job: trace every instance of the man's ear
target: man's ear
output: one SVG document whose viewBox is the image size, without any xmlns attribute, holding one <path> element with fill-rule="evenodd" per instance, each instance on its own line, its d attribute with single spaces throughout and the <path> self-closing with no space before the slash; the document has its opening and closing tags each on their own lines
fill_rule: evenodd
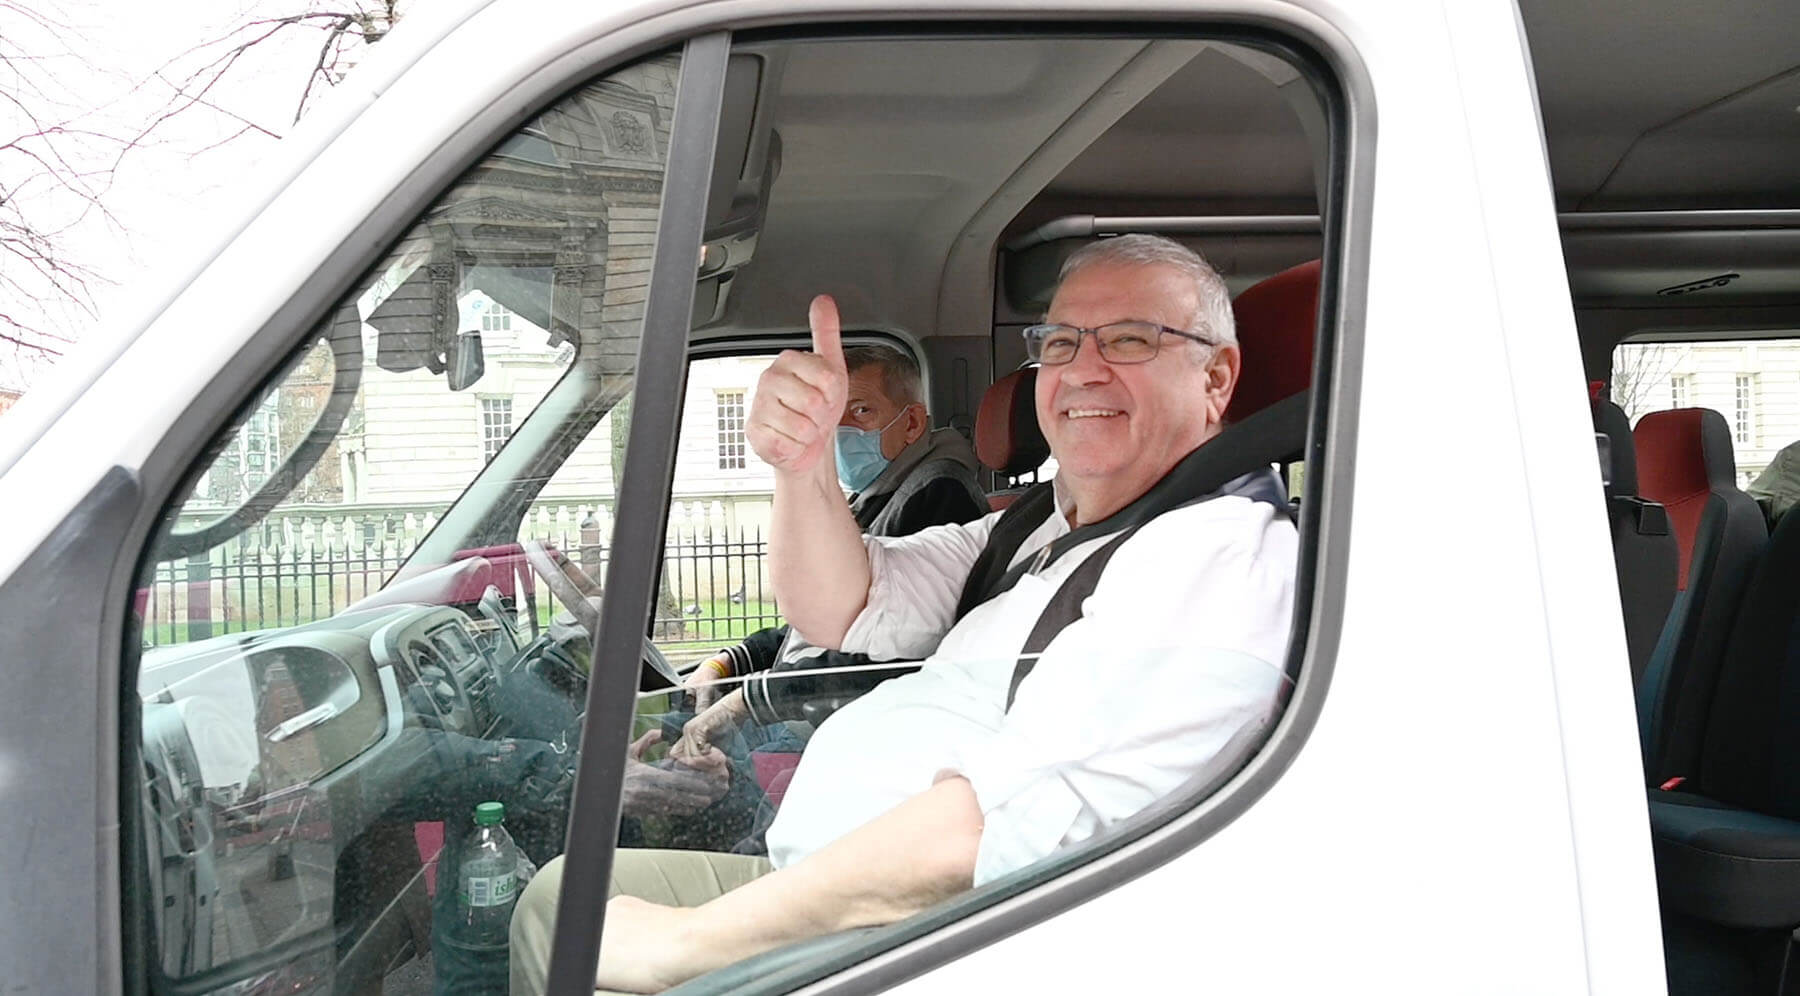
<svg viewBox="0 0 1800 996">
<path fill-rule="evenodd" d="M 1206 362 L 1206 383 L 1205 387 L 1208 403 L 1208 419 L 1214 423 L 1221 423 L 1237 385 L 1241 362 L 1241 352 L 1237 344 L 1225 344 L 1215 348 L 1212 355 Z"/>
<path fill-rule="evenodd" d="M 904 425 L 906 443 L 909 445 L 925 435 L 930 430 L 930 421 L 928 412 L 922 403 L 912 403 L 906 410 Z"/>
</svg>

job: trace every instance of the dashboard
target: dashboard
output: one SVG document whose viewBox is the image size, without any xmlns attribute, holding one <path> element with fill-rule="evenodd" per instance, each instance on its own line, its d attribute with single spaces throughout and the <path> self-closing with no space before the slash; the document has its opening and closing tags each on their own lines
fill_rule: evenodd
<svg viewBox="0 0 1800 996">
<path fill-rule="evenodd" d="M 396 606 L 346 613 L 312 624 L 282 630 L 236 635 L 146 651 L 139 686 L 144 701 L 177 704 L 197 721 L 189 723 L 208 789 L 230 789 L 268 754 L 309 754 L 308 771 L 288 773 L 306 779 L 320 778 L 346 764 L 406 726 L 419 726 L 474 737 L 502 736 L 504 726 L 496 701 L 502 681 L 500 656 L 516 653 L 508 638 L 478 638 L 469 617 L 454 608 L 428 606 Z"/>
<path fill-rule="evenodd" d="M 251 963 L 274 946 L 401 923 L 404 909 L 426 901 L 414 828 L 421 823 L 467 819 L 476 801 L 505 798 L 510 814 L 560 804 L 554 788 L 574 761 L 547 742 L 514 739 L 507 698 L 533 686 L 511 632 L 443 606 L 393 605 L 344 612 L 311 624 L 145 650 L 138 686 L 143 705 L 143 806 L 152 908 L 159 910 L 158 951 L 164 973 L 176 978 Z M 253 933 L 213 928 L 234 921 L 265 924 Z M 541 787 L 527 800 L 519 786 Z"/>
</svg>

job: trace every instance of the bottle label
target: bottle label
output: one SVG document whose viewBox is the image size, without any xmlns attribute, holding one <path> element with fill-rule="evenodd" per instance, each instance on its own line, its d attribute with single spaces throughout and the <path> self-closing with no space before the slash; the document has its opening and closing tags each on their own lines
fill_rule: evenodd
<svg viewBox="0 0 1800 996">
<path fill-rule="evenodd" d="M 516 873 L 509 873 L 492 876 L 468 876 L 463 879 L 462 897 L 469 907 L 490 907 L 503 906 L 512 902 L 515 897 L 517 882 Z"/>
</svg>

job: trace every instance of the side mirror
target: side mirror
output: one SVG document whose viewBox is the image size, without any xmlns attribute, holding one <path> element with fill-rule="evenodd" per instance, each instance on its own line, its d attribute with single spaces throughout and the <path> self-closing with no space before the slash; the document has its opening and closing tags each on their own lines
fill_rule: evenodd
<svg viewBox="0 0 1800 996">
<path fill-rule="evenodd" d="M 479 332 L 475 330 L 464 330 L 449 338 L 446 348 L 445 364 L 448 387 L 453 391 L 462 391 L 473 385 L 483 376 L 485 369 L 483 343 Z"/>
</svg>

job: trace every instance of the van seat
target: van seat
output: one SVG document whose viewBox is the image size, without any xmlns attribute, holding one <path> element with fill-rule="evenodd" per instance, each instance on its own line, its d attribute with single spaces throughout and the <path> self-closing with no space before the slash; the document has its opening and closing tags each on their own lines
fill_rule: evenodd
<svg viewBox="0 0 1800 996">
<path fill-rule="evenodd" d="M 1785 517 L 1753 565 L 1725 647 L 1696 766 L 1677 790 L 1650 789 L 1650 812 L 1661 901 L 1667 909 L 1731 927 L 1788 929 L 1800 925 L 1800 626 L 1800 516 Z"/>
<path fill-rule="evenodd" d="M 1666 622 L 1677 591 L 1680 549 L 1664 507 L 1639 495 L 1637 466 L 1632 431 L 1624 410 L 1606 399 L 1596 399 L 1593 405 L 1594 429 L 1610 439 L 1611 475 L 1605 491 L 1633 687 L 1637 689 Z"/>
<path fill-rule="evenodd" d="M 1750 563 L 1767 538 L 1765 518 L 1753 499 L 1737 487 L 1735 459 L 1728 425 L 1718 412 L 1701 408 L 1687 408 L 1645 414 L 1634 431 L 1641 494 L 1664 506 L 1679 547 L 1678 592 L 1639 689 L 1640 728 L 1650 785 L 1694 773 L 1726 641 Z"/>
<path fill-rule="evenodd" d="M 1049 446 L 1038 423 L 1035 402 L 1036 367 L 1027 367 L 1012 372 L 994 382 L 984 394 L 976 414 L 974 443 L 978 459 L 1002 478 L 1009 481 L 1039 468 L 1049 456 Z M 1009 487 L 989 495 L 990 508 L 997 511 L 1006 507 L 1026 489 L 1020 487 Z"/>
<path fill-rule="evenodd" d="M 1241 357 L 1240 376 L 1223 421 L 1229 425 L 1307 390 L 1311 381 L 1322 261 L 1312 260 L 1272 275 L 1239 293 L 1233 304 Z"/>
</svg>

